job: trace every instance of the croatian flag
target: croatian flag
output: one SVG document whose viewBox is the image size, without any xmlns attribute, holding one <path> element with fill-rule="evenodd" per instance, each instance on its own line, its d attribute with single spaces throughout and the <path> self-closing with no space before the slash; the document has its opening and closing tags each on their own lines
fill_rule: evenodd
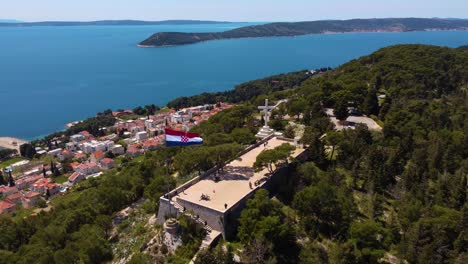
<svg viewBox="0 0 468 264">
<path fill-rule="evenodd" d="M 170 147 L 179 146 L 185 146 L 198 145 L 203 144 L 203 140 L 199 135 L 198 133 L 191 133 L 173 130 L 169 129 L 165 129 L 166 139 L 166 146 Z"/>
</svg>

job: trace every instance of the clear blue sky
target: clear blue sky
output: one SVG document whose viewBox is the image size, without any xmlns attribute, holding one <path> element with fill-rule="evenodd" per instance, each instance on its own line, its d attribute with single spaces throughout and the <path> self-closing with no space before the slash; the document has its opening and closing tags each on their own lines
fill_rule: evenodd
<svg viewBox="0 0 468 264">
<path fill-rule="evenodd" d="M 16 19 L 26 21 L 65 20 L 79 20 L 83 21 L 109 19 L 167 20 L 165 19 L 193 19 L 239 21 L 295 21 L 329 19 L 336 19 L 386 17 L 439 17 L 468 18 L 468 0 L 0 0 L 0 19 Z"/>
</svg>

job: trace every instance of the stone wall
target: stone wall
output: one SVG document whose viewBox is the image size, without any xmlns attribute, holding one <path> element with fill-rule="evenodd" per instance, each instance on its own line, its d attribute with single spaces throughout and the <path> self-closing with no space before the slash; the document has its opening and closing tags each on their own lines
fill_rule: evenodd
<svg viewBox="0 0 468 264">
<path fill-rule="evenodd" d="M 168 199 L 164 197 L 160 197 L 159 201 L 159 205 L 157 217 L 157 223 L 161 225 L 164 224 L 165 220 L 171 216 L 171 215 L 177 217 L 180 215 L 179 211 L 175 207 L 173 203 L 169 202 L 169 200 Z"/>
<path fill-rule="evenodd" d="M 218 231 L 222 233 L 224 232 L 224 213 L 201 205 L 180 199 L 177 199 L 177 203 L 181 205 L 181 206 L 185 208 L 186 212 L 199 217 L 202 221 L 206 221 L 207 224 L 214 230 Z"/>
</svg>

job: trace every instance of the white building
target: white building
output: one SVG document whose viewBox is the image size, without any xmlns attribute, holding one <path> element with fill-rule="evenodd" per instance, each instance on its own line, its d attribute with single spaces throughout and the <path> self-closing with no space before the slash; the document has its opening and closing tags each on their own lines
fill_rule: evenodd
<svg viewBox="0 0 468 264">
<path fill-rule="evenodd" d="M 62 151 L 62 149 L 61 148 L 57 148 L 57 149 L 52 150 L 48 152 L 47 151 L 47 155 L 54 157 L 57 157 Z"/>
<path fill-rule="evenodd" d="M 83 143 L 81 147 L 84 153 L 89 154 L 93 153 L 97 151 L 101 151 L 106 152 L 110 150 L 111 150 L 114 145 L 114 142 L 110 140 L 102 141 L 97 141 L 93 140 L 93 141 Z"/>
<path fill-rule="evenodd" d="M 184 120 L 182 114 L 178 113 L 176 113 L 172 115 L 171 118 L 171 122 L 176 123 L 182 123 Z"/>
<path fill-rule="evenodd" d="M 148 133 L 146 131 L 142 131 L 137 133 L 136 134 L 135 136 L 136 140 L 141 141 L 146 140 L 148 137 Z"/>
<path fill-rule="evenodd" d="M 154 120 L 148 119 L 146 120 L 145 121 L 145 125 L 146 129 L 156 128 L 156 124 Z"/>
<path fill-rule="evenodd" d="M 85 136 L 81 134 L 76 134 L 71 136 L 70 135 L 70 140 L 73 142 L 77 143 L 83 140 L 85 140 Z"/>
<path fill-rule="evenodd" d="M 135 143 L 135 139 L 133 138 L 127 138 L 122 140 L 128 145 L 132 145 L 131 144 Z"/>
<path fill-rule="evenodd" d="M 84 175 L 88 175 L 99 172 L 100 170 L 97 164 L 93 162 L 88 162 L 90 163 L 83 163 L 78 166 L 75 171 Z"/>
<path fill-rule="evenodd" d="M 74 142 L 70 142 L 66 143 L 66 149 L 72 151 L 76 151 L 77 149 L 77 144 Z"/>
<path fill-rule="evenodd" d="M 111 148 L 111 152 L 115 155 L 121 155 L 125 153 L 124 147 L 121 145 L 114 145 L 112 149 Z"/>
</svg>

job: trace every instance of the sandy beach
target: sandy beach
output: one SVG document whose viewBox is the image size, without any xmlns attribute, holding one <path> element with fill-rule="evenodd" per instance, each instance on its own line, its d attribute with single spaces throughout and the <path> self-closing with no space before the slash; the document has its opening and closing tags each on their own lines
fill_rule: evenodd
<svg viewBox="0 0 468 264">
<path fill-rule="evenodd" d="M 26 141 L 11 137 L 0 137 L 0 148 L 14 149 L 18 150 L 18 154 L 19 152 L 19 146 L 23 144 L 28 142 Z"/>
</svg>

